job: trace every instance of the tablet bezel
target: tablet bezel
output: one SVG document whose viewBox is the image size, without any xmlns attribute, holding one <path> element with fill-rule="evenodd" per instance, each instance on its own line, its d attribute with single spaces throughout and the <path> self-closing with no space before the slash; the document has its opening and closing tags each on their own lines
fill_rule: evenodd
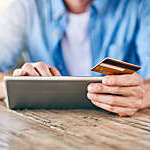
<svg viewBox="0 0 150 150">
<path fill-rule="evenodd" d="M 13 99 L 11 98 L 10 97 L 8 101 L 8 99 L 9 95 L 8 97 L 8 88 L 10 87 L 7 87 L 7 82 L 12 81 L 35 81 L 33 82 L 38 81 L 52 81 L 56 82 L 54 81 L 59 82 L 59 81 L 62 82 L 68 81 L 70 82 L 72 81 L 73 83 L 77 81 L 77 82 L 81 81 L 84 82 L 84 81 L 88 83 L 94 82 L 98 82 L 100 83 L 102 82 L 102 78 L 104 77 L 85 77 L 81 76 L 83 77 L 66 76 L 57 76 L 45 77 L 41 77 L 25 76 L 8 76 L 4 77 L 4 78 L 6 90 L 7 99 L 6 97 L 5 102 L 8 108 L 13 109 L 12 102 L 13 102 L 15 101 L 10 102 L 10 99 Z"/>
<path fill-rule="evenodd" d="M 57 80 L 57 81 L 59 80 L 64 81 L 66 80 L 69 81 L 67 80 L 72 81 L 102 81 L 103 77 L 93 76 L 51 76 L 47 77 L 39 76 L 5 76 L 4 79 L 5 82 L 9 80 Z"/>
</svg>

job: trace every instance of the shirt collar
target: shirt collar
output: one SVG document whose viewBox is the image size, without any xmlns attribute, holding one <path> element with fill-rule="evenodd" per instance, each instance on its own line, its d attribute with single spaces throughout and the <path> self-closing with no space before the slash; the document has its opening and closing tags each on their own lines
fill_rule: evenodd
<svg viewBox="0 0 150 150">
<path fill-rule="evenodd" d="M 63 0 L 53 0 L 52 3 L 53 18 L 54 20 L 58 20 L 57 19 L 65 14 L 66 14 L 67 10 L 66 11 L 66 7 Z M 108 0 L 93 0 L 92 4 L 90 5 L 93 6 L 95 9 L 96 7 L 97 12 L 102 13 L 103 13 L 107 5 L 106 5 L 108 2 Z"/>
<path fill-rule="evenodd" d="M 93 0 L 92 4 L 90 5 L 93 6 L 96 10 L 96 11 L 100 13 L 101 14 L 103 14 L 105 11 L 107 7 L 109 0 Z"/>
<path fill-rule="evenodd" d="M 52 10 L 53 14 L 52 12 L 53 16 L 53 19 L 56 20 L 60 17 L 64 15 L 66 12 L 66 8 L 63 0 L 53 0 L 52 3 Z"/>
</svg>

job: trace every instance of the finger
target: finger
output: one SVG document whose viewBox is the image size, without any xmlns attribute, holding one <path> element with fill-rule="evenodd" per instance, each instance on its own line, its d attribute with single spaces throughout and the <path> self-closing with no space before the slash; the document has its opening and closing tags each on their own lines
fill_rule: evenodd
<svg viewBox="0 0 150 150">
<path fill-rule="evenodd" d="M 39 63 L 34 63 L 33 65 L 35 69 L 40 75 L 41 76 L 52 76 L 52 74 L 49 69 L 48 65 L 42 62 L 37 62 Z"/>
<path fill-rule="evenodd" d="M 21 69 L 16 69 L 13 73 L 13 76 L 24 76 L 28 74 L 23 70 Z"/>
<path fill-rule="evenodd" d="M 140 86 L 123 87 L 115 86 L 108 86 L 104 85 L 101 83 L 92 83 L 88 85 L 88 92 L 93 93 L 102 93 L 109 94 L 107 93 L 113 94 L 125 96 L 131 96 L 143 99 L 145 93 L 143 88 Z"/>
<path fill-rule="evenodd" d="M 136 86 L 142 84 L 143 82 L 142 78 L 136 73 L 132 74 L 124 75 L 113 75 L 105 76 L 102 81 L 102 82 L 104 85 L 113 86 Z"/>
<path fill-rule="evenodd" d="M 60 72 L 58 71 L 59 70 L 53 67 L 49 66 L 49 69 L 53 76 L 61 76 Z"/>
<path fill-rule="evenodd" d="M 23 65 L 22 70 L 22 71 L 26 73 L 26 75 L 31 76 L 40 76 L 40 73 L 39 75 L 37 71 L 36 73 L 36 71 L 31 63 L 27 63 Z"/>
<path fill-rule="evenodd" d="M 6 92 L 5 87 L 6 89 L 4 82 L 5 81 L 0 81 L 0 92 L 1 90 L 0 95 L 0 100 L 4 99 L 6 96 Z"/>
<path fill-rule="evenodd" d="M 98 107 L 99 107 L 110 112 L 116 113 L 120 115 L 121 117 L 126 116 L 131 116 L 135 114 L 136 111 L 137 113 L 138 109 L 130 108 L 116 107 L 110 105 L 97 102 L 93 101 L 91 102 Z"/>
<path fill-rule="evenodd" d="M 120 96 L 110 95 L 98 94 L 94 94 L 88 93 L 88 95 L 87 95 L 90 100 L 93 101 L 105 104 L 112 105 L 110 106 L 123 107 L 136 108 L 140 109 L 142 106 L 142 100 L 140 99 L 134 99 L 134 97 L 126 97 Z"/>
</svg>

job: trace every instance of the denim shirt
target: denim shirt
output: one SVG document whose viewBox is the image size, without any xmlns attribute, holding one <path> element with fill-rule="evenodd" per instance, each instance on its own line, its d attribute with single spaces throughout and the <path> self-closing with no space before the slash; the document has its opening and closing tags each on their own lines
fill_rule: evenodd
<svg viewBox="0 0 150 150">
<path fill-rule="evenodd" d="M 91 67 L 95 65 L 103 59 L 109 57 L 142 66 L 142 69 L 138 73 L 144 78 L 150 77 L 150 9 L 150 0 L 93 0 L 88 9 L 89 9 L 90 16 L 88 28 L 88 33 L 90 41 L 91 54 L 92 60 L 92 65 Z M 18 4 L 14 6 L 20 7 L 20 13 L 22 13 L 22 18 L 19 19 L 24 19 L 20 24 L 20 25 L 24 23 L 23 34 L 21 34 L 19 38 L 23 38 L 23 42 L 19 42 L 15 45 L 12 44 L 8 49 L 4 48 L 7 53 L 2 51 L 0 57 L 0 71 L 6 71 L 11 68 L 15 65 L 16 61 L 20 54 L 22 50 L 21 45 L 25 44 L 27 48 L 28 52 L 28 61 L 33 62 L 42 61 L 57 68 L 64 75 L 69 75 L 63 57 L 62 52 L 61 41 L 67 27 L 68 22 L 67 13 L 68 13 L 63 0 L 13 0 Z M 100 73 L 91 72 L 91 76 L 102 76 Z M 14 31 L 13 37 L 18 38 L 16 34 L 16 37 Z M 3 41 L 0 40 L 0 45 L 3 45 Z M 14 51 L 12 53 L 11 48 L 13 47 Z M 6 59 L 7 55 L 9 59 Z M 9 40 L 7 44 L 9 45 Z M 17 16 L 19 17 L 19 13 Z M 1 40 L 1 34 L 0 37 Z"/>
</svg>

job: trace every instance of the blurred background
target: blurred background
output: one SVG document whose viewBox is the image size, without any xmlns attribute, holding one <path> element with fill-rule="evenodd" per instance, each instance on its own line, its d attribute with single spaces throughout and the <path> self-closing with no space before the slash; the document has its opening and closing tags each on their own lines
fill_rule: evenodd
<svg viewBox="0 0 150 150">
<path fill-rule="evenodd" d="M 9 5 L 13 0 L 0 0 L 0 14 L 6 9 L 7 9 Z"/>
<path fill-rule="evenodd" d="M 6 11 L 11 3 L 14 1 L 12 0 L 0 0 L 0 15 L 2 15 L 4 11 Z M 18 60 L 16 68 L 18 68 L 23 65 L 25 57 L 26 57 L 25 48 L 24 49 L 24 50 L 19 60 Z M 12 73 L 12 70 L 11 70 L 7 73 L 10 74 Z"/>
</svg>

